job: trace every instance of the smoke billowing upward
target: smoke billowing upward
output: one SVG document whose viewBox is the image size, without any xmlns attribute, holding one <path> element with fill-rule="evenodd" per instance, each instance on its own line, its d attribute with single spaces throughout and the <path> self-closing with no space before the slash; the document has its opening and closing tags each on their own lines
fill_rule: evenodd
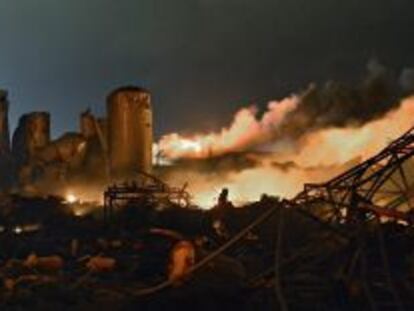
<svg viewBox="0 0 414 311">
<path fill-rule="evenodd" d="M 398 104 L 396 87 L 390 74 L 387 69 L 375 61 L 370 61 L 367 67 L 367 76 L 355 88 L 339 82 L 330 81 L 319 87 L 313 84 L 302 94 L 300 104 L 296 110 L 289 115 L 285 123 L 284 130 L 284 135 L 290 135 L 297 136 L 313 130 L 333 126 L 338 127 L 342 127 L 350 125 L 360 125 L 375 118 L 379 117 L 394 107 Z"/>
<path fill-rule="evenodd" d="M 312 84 L 305 90 L 296 95 L 292 95 L 279 101 L 273 101 L 269 103 L 265 112 L 260 117 L 258 109 L 254 106 L 240 109 L 234 116 L 232 124 L 213 133 L 184 136 L 174 133 L 163 136 L 159 142 L 158 146 L 165 156 L 170 159 L 185 158 L 203 158 L 221 155 L 231 152 L 241 152 L 262 150 L 274 142 L 299 139 L 302 135 L 325 128 L 336 127 L 341 128 L 350 126 L 357 127 L 377 118 L 381 118 L 387 112 L 398 106 L 400 102 L 399 98 L 403 91 L 408 89 L 408 71 L 405 69 L 400 79 L 401 88 L 388 70 L 376 61 L 372 59 L 367 66 L 367 74 L 357 86 L 350 86 L 339 82 L 329 81 L 320 86 Z"/>
<path fill-rule="evenodd" d="M 256 199 L 263 193 L 273 194 L 290 197 L 300 191 L 305 182 L 320 182 L 330 178 L 349 166 L 369 157 L 414 125 L 414 98 L 401 99 L 402 94 L 407 94 L 407 83 L 399 85 L 388 70 L 377 62 L 371 61 L 367 66 L 368 74 L 356 87 L 330 81 L 321 86 L 313 84 L 297 95 L 292 95 L 279 101 L 273 101 L 269 103 L 265 112 L 261 116 L 254 106 L 240 109 L 234 116 L 233 121 L 229 126 L 212 133 L 183 136 L 176 133 L 163 136 L 157 146 L 162 156 L 176 163 L 164 176 L 173 183 L 188 181 L 197 201 L 209 205 L 220 187 L 226 187 L 235 192 L 235 199 L 245 200 Z M 236 153 L 253 160 L 246 168 L 229 160 Z M 185 159 L 204 159 L 189 168 Z M 210 164 L 226 162 L 225 169 L 219 164 Z M 407 80 L 407 72 L 400 75 Z"/>
<path fill-rule="evenodd" d="M 175 133 L 164 136 L 159 143 L 159 149 L 169 158 L 202 158 L 221 155 L 231 152 L 245 151 L 249 149 L 253 149 L 257 146 L 265 143 L 273 139 L 274 133 L 278 131 L 288 114 L 295 110 L 298 104 L 298 99 L 295 95 L 278 102 L 270 102 L 267 110 L 260 119 L 257 119 L 258 110 L 255 106 L 243 108 L 236 113 L 234 117 L 233 122 L 228 128 L 223 128 L 218 132 L 205 135 L 201 134 L 186 138 Z"/>
</svg>

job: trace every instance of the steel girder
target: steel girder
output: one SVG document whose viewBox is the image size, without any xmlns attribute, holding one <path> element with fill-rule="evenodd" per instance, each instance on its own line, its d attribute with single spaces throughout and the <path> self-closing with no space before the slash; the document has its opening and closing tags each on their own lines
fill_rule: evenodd
<svg viewBox="0 0 414 311">
<path fill-rule="evenodd" d="M 292 202 L 323 219 L 341 223 L 348 222 L 356 222 L 379 217 L 383 219 L 391 218 L 408 222 L 413 222 L 412 212 L 414 204 L 414 127 L 413 127 L 376 155 L 327 182 L 319 184 L 306 184 L 304 190 Z"/>
</svg>

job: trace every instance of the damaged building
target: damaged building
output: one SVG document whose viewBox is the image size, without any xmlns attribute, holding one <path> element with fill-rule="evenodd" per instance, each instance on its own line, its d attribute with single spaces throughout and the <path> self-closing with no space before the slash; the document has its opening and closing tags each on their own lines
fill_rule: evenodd
<svg viewBox="0 0 414 311">
<path fill-rule="evenodd" d="M 43 193 L 46 189 L 50 192 L 58 192 L 72 183 L 83 182 L 91 182 L 101 185 L 118 180 L 132 179 L 139 172 L 150 172 L 152 164 L 152 120 L 151 97 L 148 91 L 138 87 L 129 86 L 119 88 L 110 93 L 106 100 L 107 115 L 103 117 L 97 117 L 88 109 L 80 114 L 79 121 L 79 131 L 65 133 L 56 139 L 51 139 L 51 129 L 52 123 L 50 113 L 39 111 L 27 113 L 20 117 L 17 127 L 13 134 L 11 144 L 9 135 L 8 112 L 9 104 L 6 91 L 0 91 L 0 165 L 7 174 L 2 174 L 0 185 L 3 190 L 17 189 L 32 193 Z"/>
</svg>

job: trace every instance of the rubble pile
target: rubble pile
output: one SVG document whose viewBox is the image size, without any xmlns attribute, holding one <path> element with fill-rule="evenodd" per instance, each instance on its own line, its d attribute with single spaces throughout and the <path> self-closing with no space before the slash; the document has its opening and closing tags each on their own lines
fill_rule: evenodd
<svg viewBox="0 0 414 311">
<path fill-rule="evenodd" d="M 266 198 L 241 209 L 228 207 L 224 212 L 219 210 L 185 212 L 177 208 L 156 211 L 133 230 L 108 232 L 102 227 L 102 223 L 94 219 L 84 220 L 90 234 L 72 234 L 68 223 L 61 234 L 45 235 L 41 230 L 34 232 L 2 234 L 1 244 L 13 243 L 12 251 L 2 253 L 0 266 L 2 286 L 0 293 L 1 305 L 12 310 L 25 308 L 38 309 L 61 308 L 82 309 L 89 307 L 115 310 L 142 307 L 156 310 L 192 306 L 202 310 L 236 307 L 242 310 L 251 310 L 259 306 L 261 310 L 274 310 L 281 305 L 280 298 L 291 310 L 308 310 L 314 307 L 323 310 L 346 310 L 395 307 L 397 302 L 408 309 L 413 304 L 414 231 L 411 227 L 393 222 L 383 224 L 375 222 L 368 225 L 330 225 L 301 210 L 286 208 L 287 203 L 273 198 Z M 213 223 L 219 220 L 226 226 L 225 231 L 217 230 Z M 187 221 L 198 219 L 199 227 Z M 178 222 L 182 230 L 171 230 Z M 251 224 L 255 225 L 245 231 Z"/>
<path fill-rule="evenodd" d="M 1 305 L 10 309 L 19 309 L 28 307 L 41 310 L 52 308 L 62 308 L 83 309 L 88 306 L 115 309 L 122 306 L 152 304 L 135 292 L 154 285 L 167 279 L 174 283 L 173 289 L 180 292 L 185 283 L 181 278 L 193 263 L 208 252 L 201 245 L 203 232 L 198 229 L 191 228 L 186 232 L 197 231 L 198 235 L 184 234 L 164 228 L 157 230 L 156 225 L 162 225 L 168 214 L 176 214 L 176 219 L 181 218 L 181 223 L 185 223 L 183 209 L 174 208 L 156 212 L 144 222 L 136 222 L 135 229 L 109 230 L 101 220 L 90 217 L 83 219 L 74 217 L 58 224 L 61 230 L 56 230 L 56 223 L 41 222 L 42 228 L 35 231 L 24 231 L 6 230 L 0 237 L 0 241 L 3 249 L 0 264 L 2 287 L 0 294 Z M 223 256 L 215 261 L 219 267 L 211 267 L 200 276 L 209 279 L 210 271 L 214 276 L 223 275 L 216 269 L 222 269 L 229 276 L 216 278 L 215 282 L 219 284 L 227 278 L 231 288 L 233 283 L 241 284 L 241 277 L 234 272 L 227 271 L 240 264 L 233 259 Z M 202 210 L 189 214 L 191 218 L 203 219 L 208 223 L 208 217 Z M 36 204 L 48 209 L 47 205 L 53 203 L 59 204 L 58 200 L 47 199 Z"/>
<path fill-rule="evenodd" d="M 414 215 L 414 127 L 379 153 L 325 183 L 305 185 L 304 190 L 292 199 L 288 200 L 263 194 L 259 201 L 237 206 L 230 200 L 229 189 L 222 189 L 214 206 L 207 211 L 192 205 L 186 187 L 174 188 L 152 175 L 152 118 L 150 93 L 140 88 L 126 87 L 114 91 L 107 99 L 108 121 L 97 119 L 87 111 L 81 115 L 81 133 L 69 133 L 56 140 L 50 138 L 50 116 L 46 113 L 33 113 L 23 116 L 13 136 L 12 149 L 8 139 L 7 94 L 0 92 L 0 165 L 6 169 L 11 158 L 18 181 L 8 181 L 31 193 L 44 182 L 43 188 L 51 181 L 64 185 L 80 176 L 99 174 L 101 179 L 113 177 L 103 195 L 104 206 L 85 203 L 73 198 L 26 196 L 10 191 L 0 196 L 0 307 L 9 310 L 55 310 L 59 309 L 146 310 L 182 309 L 209 310 L 382 310 L 414 308 Z M 249 167 L 253 163 L 236 157 L 231 160 L 241 167 Z"/>
<path fill-rule="evenodd" d="M 216 206 L 207 211 L 181 205 L 185 190 L 170 188 L 154 177 L 151 183 L 130 183 L 109 187 L 105 194 L 105 217 L 83 216 L 68 213 L 72 206 L 58 198 L 26 198 L 18 196 L 6 196 L 2 198 L 2 221 L 0 274 L 3 286 L 0 292 L 1 305 L 10 309 L 30 309 L 66 308 L 82 310 L 86 308 L 123 309 L 145 308 L 158 310 L 191 307 L 200 310 L 222 310 L 232 308 L 251 310 L 260 306 L 260 310 L 356 310 L 412 309 L 414 295 L 413 278 L 414 248 L 411 209 L 414 180 L 412 163 L 414 151 L 414 128 L 375 156 L 326 183 L 306 186 L 292 201 L 263 195 L 260 201 L 237 208 L 229 199 L 229 189 L 223 189 L 218 198 Z"/>
</svg>

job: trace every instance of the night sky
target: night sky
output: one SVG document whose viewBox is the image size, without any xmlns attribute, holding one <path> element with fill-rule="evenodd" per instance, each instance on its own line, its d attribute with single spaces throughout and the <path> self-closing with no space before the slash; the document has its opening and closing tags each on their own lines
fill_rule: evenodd
<svg viewBox="0 0 414 311">
<path fill-rule="evenodd" d="M 414 67 L 414 1 L 408 0 L 141 0 L 0 0 L 0 88 L 7 88 L 10 93 L 12 126 L 21 113 L 36 110 L 49 110 L 52 114 L 52 128 L 55 136 L 67 130 L 77 130 L 79 112 L 89 107 L 95 112 L 103 113 L 105 109 L 105 96 L 113 89 L 124 84 L 136 84 L 150 89 L 154 99 L 156 135 L 169 132 L 213 129 L 228 122 L 236 109 L 249 103 L 256 103 L 263 106 L 266 101 L 282 97 L 304 87 L 311 81 L 319 82 L 334 79 L 353 81 L 360 78 L 369 59 L 376 58 L 397 73 L 405 67 Z"/>
</svg>

